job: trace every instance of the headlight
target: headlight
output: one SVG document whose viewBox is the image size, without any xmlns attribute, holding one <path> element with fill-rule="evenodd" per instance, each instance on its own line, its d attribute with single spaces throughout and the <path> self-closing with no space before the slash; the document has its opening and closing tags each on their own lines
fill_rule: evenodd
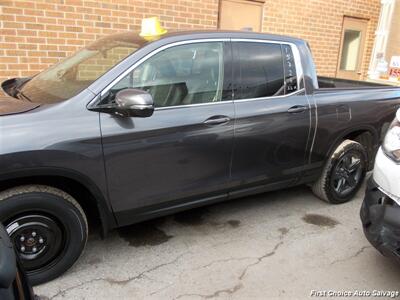
<svg viewBox="0 0 400 300">
<path fill-rule="evenodd" d="M 398 110 L 396 114 L 396 117 L 390 126 L 383 143 L 383 151 L 390 157 L 397 162 L 400 162 L 400 110 Z"/>
</svg>

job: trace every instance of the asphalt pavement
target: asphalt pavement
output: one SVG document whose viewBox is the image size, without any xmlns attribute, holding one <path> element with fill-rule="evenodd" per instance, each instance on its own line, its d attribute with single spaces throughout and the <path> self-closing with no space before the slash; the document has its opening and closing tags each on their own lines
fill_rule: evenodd
<svg viewBox="0 0 400 300">
<path fill-rule="evenodd" d="M 112 231 L 104 241 L 96 234 L 91 235 L 85 252 L 76 264 L 63 276 L 51 282 L 35 288 L 35 293 L 46 299 L 266 299 L 303 299 L 334 295 L 342 296 L 349 292 L 360 296 L 385 291 L 395 291 L 400 289 L 400 266 L 390 259 L 384 257 L 369 245 L 363 234 L 359 214 L 364 192 L 364 187 L 354 200 L 342 205 L 330 205 L 316 198 L 307 187 L 303 186 L 248 197 L 185 212 Z"/>
</svg>

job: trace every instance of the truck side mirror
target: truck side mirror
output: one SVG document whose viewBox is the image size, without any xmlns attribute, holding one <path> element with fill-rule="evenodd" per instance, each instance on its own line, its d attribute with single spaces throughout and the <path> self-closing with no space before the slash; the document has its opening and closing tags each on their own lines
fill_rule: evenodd
<svg viewBox="0 0 400 300">
<path fill-rule="evenodd" d="M 148 117 L 152 115 L 154 111 L 154 102 L 152 96 L 148 92 L 138 89 L 133 89 L 129 88 L 120 91 L 116 94 L 115 98 L 116 108 L 116 113 L 123 116 L 136 117 Z"/>
<path fill-rule="evenodd" d="M 152 96 L 148 92 L 138 89 L 129 88 L 120 91 L 116 93 L 113 103 L 101 104 L 88 108 L 89 110 L 112 114 L 124 117 L 149 117 L 153 114 L 154 110 L 154 102 Z"/>
</svg>

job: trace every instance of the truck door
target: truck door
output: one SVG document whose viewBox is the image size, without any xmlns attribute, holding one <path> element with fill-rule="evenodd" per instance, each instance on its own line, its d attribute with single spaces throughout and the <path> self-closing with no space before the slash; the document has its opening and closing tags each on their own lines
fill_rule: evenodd
<svg viewBox="0 0 400 300">
<path fill-rule="evenodd" d="M 164 206 L 178 205 L 177 201 L 189 201 L 191 197 L 198 197 L 220 195 L 220 191 L 226 189 L 228 184 L 233 142 L 234 109 L 230 87 L 231 74 L 231 53 L 229 42 L 211 41 L 174 45 L 157 53 L 142 63 L 110 90 L 110 101 L 118 91 L 128 88 L 144 89 L 152 95 L 155 105 L 154 114 L 147 118 L 124 118 L 101 113 L 100 116 L 105 164 L 108 180 L 110 198 L 120 224 L 131 223 L 130 219 L 136 210 L 160 209 Z"/>
<path fill-rule="evenodd" d="M 235 65 L 234 77 L 237 81 L 234 83 L 235 131 L 232 171 L 232 180 L 238 184 L 256 185 L 283 182 L 293 183 L 300 174 L 305 163 L 307 143 L 310 137 L 310 105 L 301 82 L 302 72 L 299 53 L 295 45 L 287 43 L 282 43 L 246 40 L 232 40 L 233 56 L 236 60 Z"/>
</svg>

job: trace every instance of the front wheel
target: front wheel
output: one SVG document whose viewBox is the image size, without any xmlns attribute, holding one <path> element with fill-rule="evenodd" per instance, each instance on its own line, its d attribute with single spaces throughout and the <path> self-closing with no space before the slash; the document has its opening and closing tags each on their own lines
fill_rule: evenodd
<svg viewBox="0 0 400 300">
<path fill-rule="evenodd" d="M 32 285 L 44 283 L 57 277 L 69 269 L 80 256 L 86 244 L 88 233 L 88 226 L 86 217 L 80 205 L 68 194 L 56 188 L 40 185 L 27 185 L 10 189 L 0 193 L 0 220 L 4 225 L 21 259 L 22 264 Z"/>
<path fill-rule="evenodd" d="M 360 143 L 350 140 L 344 140 L 337 148 L 327 162 L 319 179 L 312 185 L 312 190 L 316 196 L 330 203 L 336 204 L 345 203 L 352 199 L 359 189 L 360 188 L 366 173 L 367 165 L 367 154 L 365 149 Z"/>
</svg>

